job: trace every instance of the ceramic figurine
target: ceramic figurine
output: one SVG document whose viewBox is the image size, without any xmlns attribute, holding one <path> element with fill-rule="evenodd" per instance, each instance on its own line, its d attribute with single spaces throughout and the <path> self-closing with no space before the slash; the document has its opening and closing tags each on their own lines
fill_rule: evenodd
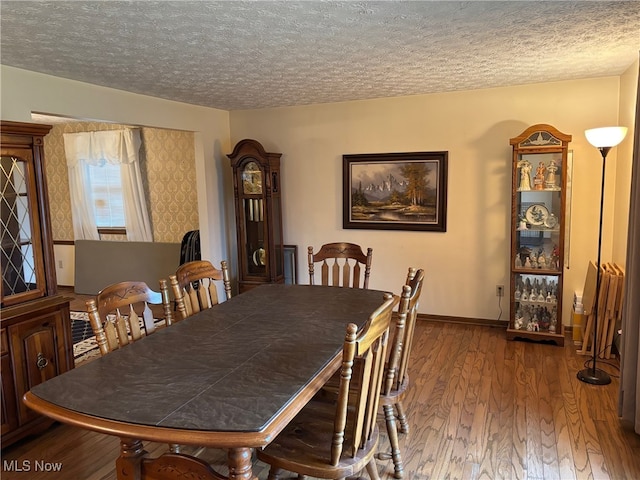
<svg viewBox="0 0 640 480">
<path fill-rule="evenodd" d="M 536 174 L 534 178 L 534 183 L 533 190 L 544 190 L 544 185 L 546 170 L 544 163 L 541 161 L 538 166 L 536 170 Z"/>
<path fill-rule="evenodd" d="M 546 257 L 544 254 L 544 252 L 542 252 L 538 257 L 537 261 L 538 265 L 538 268 L 542 269 L 546 268 Z"/>
<path fill-rule="evenodd" d="M 556 184 L 556 172 L 558 168 L 554 160 L 552 160 L 547 168 L 547 176 L 544 185 L 546 189 L 553 190 L 558 190 L 558 186 Z"/>
<path fill-rule="evenodd" d="M 531 163 L 527 160 L 520 160 L 517 165 L 520 169 L 520 184 L 517 190 L 523 191 L 527 191 L 531 190 L 531 182 L 530 173 L 532 169 Z"/>
</svg>

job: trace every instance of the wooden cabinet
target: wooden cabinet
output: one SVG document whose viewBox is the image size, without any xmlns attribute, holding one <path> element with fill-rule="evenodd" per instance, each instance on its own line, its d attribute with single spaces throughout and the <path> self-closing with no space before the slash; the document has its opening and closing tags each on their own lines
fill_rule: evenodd
<svg viewBox="0 0 640 480">
<path fill-rule="evenodd" d="M 239 142 L 228 156 L 233 170 L 234 194 L 236 217 L 239 281 L 239 289 L 240 293 L 263 283 L 284 283 L 284 251 L 280 183 L 280 153 L 267 153 L 259 142 L 247 138 Z"/>
<path fill-rule="evenodd" d="M 73 367 L 72 341 L 69 310 L 69 300 L 57 294 L 47 190 L 43 161 L 43 141 L 51 126 L 1 121 L 1 141 L 0 185 L 2 192 L 1 225 L 2 274 L 0 330 L 1 350 L 0 355 L 2 438 L 3 447 L 52 423 L 50 419 L 37 415 L 23 405 L 22 396 L 32 387 Z"/>
<path fill-rule="evenodd" d="M 565 344 L 562 320 L 562 296 L 565 238 L 567 169 L 568 145 L 572 136 L 562 133 L 550 125 L 539 124 L 530 127 L 518 136 L 509 140 L 513 148 L 510 271 L 510 319 L 507 334 L 508 339 L 522 338 L 541 341 L 552 341 L 559 345 Z"/>
</svg>

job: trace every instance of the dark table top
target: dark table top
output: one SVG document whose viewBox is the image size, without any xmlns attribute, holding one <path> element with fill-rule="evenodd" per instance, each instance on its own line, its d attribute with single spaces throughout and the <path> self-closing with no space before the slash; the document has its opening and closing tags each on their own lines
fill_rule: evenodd
<svg viewBox="0 0 640 480">
<path fill-rule="evenodd" d="M 52 405 L 60 412 L 69 411 L 117 422 L 156 427 L 164 427 L 194 431 L 237 432 L 259 432 L 268 427 L 289 404 L 341 352 L 347 324 L 351 322 L 361 327 L 375 309 L 383 303 L 383 291 L 303 285 L 269 285 L 258 287 L 155 333 L 141 340 L 38 385 L 26 395 Z"/>
</svg>

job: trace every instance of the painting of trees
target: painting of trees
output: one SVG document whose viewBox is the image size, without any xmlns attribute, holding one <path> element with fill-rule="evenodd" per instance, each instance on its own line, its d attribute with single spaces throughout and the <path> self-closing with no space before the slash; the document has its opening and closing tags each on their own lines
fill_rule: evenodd
<svg viewBox="0 0 640 480">
<path fill-rule="evenodd" d="M 380 228 L 445 231 L 447 152 L 421 152 L 417 153 L 343 155 L 344 177 L 344 216 L 343 225 L 347 228 Z"/>
</svg>

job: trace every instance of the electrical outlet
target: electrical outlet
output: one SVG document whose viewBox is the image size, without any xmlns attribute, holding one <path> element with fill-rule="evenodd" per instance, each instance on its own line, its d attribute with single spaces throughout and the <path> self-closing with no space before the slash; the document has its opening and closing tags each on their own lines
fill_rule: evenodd
<svg viewBox="0 0 640 480">
<path fill-rule="evenodd" d="M 64 261 L 60 260 L 58 262 L 58 267 L 59 269 L 63 269 L 64 268 L 63 266 L 63 262 Z"/>
<path fill-rule="evenodd" d="M 500 297 L 504 296 L 504 285 L 496 285 L 496 296 Z"/>
</svg>

